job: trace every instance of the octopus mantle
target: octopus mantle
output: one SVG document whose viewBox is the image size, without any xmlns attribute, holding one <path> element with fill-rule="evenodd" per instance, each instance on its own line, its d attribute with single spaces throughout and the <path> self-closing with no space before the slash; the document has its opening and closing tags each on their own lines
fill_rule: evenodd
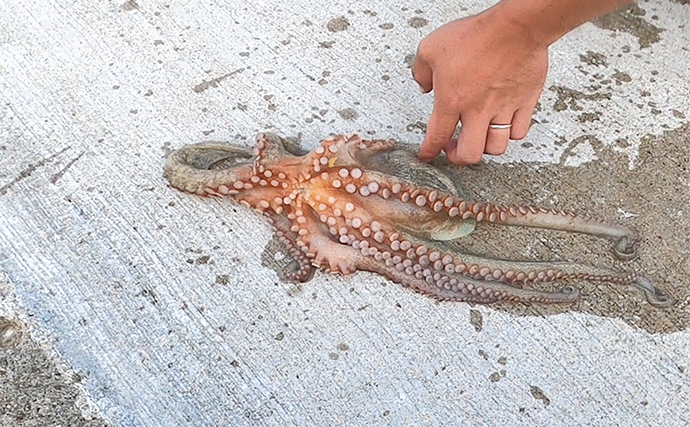
<svg viewBox="0 0 690 427">
<path fill-rule="evenodd" d="M 165 165 L 165 176 L 174 188 L 204 196 L 228 196 L 268 217 L 299 266 L 292 279 L 308 281 L 317 267 L 347 275 L 359 270 L 372 271 L 436 299 L 488 303 L 503 300 L 549 303 L 572 303 L 580 298 L 579 290 L 569 285 L 552 292 L 529 288 L 532 283 L 580 279 L 636 287 L 644 292 L 650 304 L 663 307 L 672 303 L 645 278 L 635 273 L 623 273 L 604 268 L 567 262 L 514 261 L 486 258 L 460 251 L 448 242 L 471 233 L 476 222 L 546 228 L 593 235 L 613 240 L 615 255 L 627 260 L 635 255 L 636 235 L 626 227 L 604 223 L 568 212 L 529 207 L 475 203 L 464 200 L 460 190 L 442 169 L 422 163 L 392 140 L 362 140 L 359 136 L 330 138 L 310 153 L 301 152 L 276 135 L 267 133 L 257 135 L 255 150 L 227 143 L 203 143 L 187 146 L 170 154 Z"/>
</svg>

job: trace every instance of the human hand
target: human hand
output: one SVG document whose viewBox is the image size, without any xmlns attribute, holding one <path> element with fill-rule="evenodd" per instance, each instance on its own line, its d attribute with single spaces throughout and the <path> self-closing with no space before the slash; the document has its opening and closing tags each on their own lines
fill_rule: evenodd
<svg viewBox="0 0 690 427">
<path fill-rule="evenodd" d="M 443 149 L 451 162 L 460 165 L 479 163 L 483 153 L 497 155 L 506 152 L 509 138 L 518 140 L 525 137 L 529 129 L 533 112 L 544 85 L 548 66 L 548 45 L 537 42 L 530 37 L 529 29 L 502 19 L 500 10 L 493 8 L 480 14 L 448 23 L 433 32 L 420 43 L 412 69 L 413 76 L 425 93 L 434 90 L 435 94 L 434 105 L 428 124 L 426 137 L 417 154 L 422 159 L 432 159 Z M 513 124 L 510 128 L 498 129 L 490 128 L 490 124 Z M 452 138 L 459 121 L 462 125 L 457 139 Z"/>
</svg>

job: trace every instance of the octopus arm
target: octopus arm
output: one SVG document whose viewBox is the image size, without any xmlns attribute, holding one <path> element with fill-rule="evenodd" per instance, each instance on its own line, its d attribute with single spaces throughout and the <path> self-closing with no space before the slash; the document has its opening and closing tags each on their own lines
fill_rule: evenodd
<svg viewBox="0 0 690 427">
<path fill-rule="evenodd" d="M 503 225 L 524 226 L 587 234 L 615 240 L 614 253 L 621 259 L 631 259 L 636 256 L 635 247 L 637 240 L 635 233 L 627 227 L 580 216 L 571 212 L 551 210 L 541 208 L 516 206 L 505 206 L 462 200 L 451 194 L 431 188 L 411 186 L 409 183 L 392 178 L 381 180 L 370 172 L 365 172 L 357 188 L 372 186 L 377 189 L 378 198 L 388 201 L 392 199 L 407 204 L 409 212 L 399 220 L 399 224 L 420 223 L 415 220 L 426 214 L 430 219 L 426 222 L 431 223 L 435 218 L 440 224 L 444 221 L 465 220 L 471 223 L 483 221 Z M 434 240 L 450 240 L 443 237 L 443 233 L 439 232 Z"/>
<path fill-rule="evenodd" d="M 278 214 L 273 211 L 266 211 L 265 215 L 276 230 L 276 234 L 291 256 L 298 264 L 297 270 L 288 276 L 288 279 L 300 282 L 308 282 L 313 276 L 315 269 L 311 264 L 310 260 L 300 248 L 298 244 L 299 238 L 298 234 L 292 229 L 292 224 L 286 214 Z"/>
<path fill-rule="evenodd" d="M 219 196 L 233 193 L 235 183 L 241 183 L 248 182 L 252 174 L 251 162 L 252 150 L 230 144 L 217 142 L 205 142 L 186 146 L 179 150 L 173 152 L 167 157 L 164 169 L 164 176 L 174 188 L 204 196 L 208 195 Z"/>
<path fill-rule="evenodd" d="M 580 293 L 576 288 L 568 286 L 554 292 L 525 289 L 498 282 L 488 282 L 463 276 L 441 274 L 434 276 L 419 277 L 386 265 L 372 258 L 366 258 L 362 264 L 362 269 L 379 274 L 394 282 L 413 289 L 421 293 L 442 301 L 459 301 L 483 303 L 490 303 L 502 300 L 522 302 L 557 303 L 573 303 L 580 299 Z"/>
<path fill-rule="evenodd" d="M 573 213 L 528 207 L 513 208 L 513 213 L 498 218 L 495 222 L 499 224 L 531 227 L 564 231 L 591 235 L 615 240 L 614 252 L 618 258 L 627 260 L 636 257 L 635 245 L 637 241 L 637 237 L 633 231 L 623 225 L 611 224 L 577 215 Z"/>
</svg>

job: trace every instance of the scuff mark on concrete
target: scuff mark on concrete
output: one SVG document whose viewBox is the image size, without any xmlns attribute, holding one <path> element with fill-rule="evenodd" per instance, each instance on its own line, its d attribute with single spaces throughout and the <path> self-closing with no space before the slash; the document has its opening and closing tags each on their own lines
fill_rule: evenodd
<svg viewBox="0 0 690 427">
<path fill-rule="evenodd" d="M 139 7 L 138 3 L 136 1 L 132 0 L 127 0 L 120 6 L 120 10 L 126 12 L 138 9 Z"/>
<path fill-rule="evenodd" d="M 359 115 L 359 114 L 355 109 L 347 107 L 338 111 L 338 115 L 345 120 L 350 121 L 356 120 Z"/>
<path fill-rule="evenodd" d="M 480 311 L 474 309 L 470 309 L 470 323 L 474 328 L 476 332 L 481 332 L 483 327 L 483 317 Z"/>
<path fill-rule="evenodd" d="M 418 29 L 428 25 L 429 21 L 426 19 L 422 17 L 413 17 L 408 21 L 408 25 L 413 28 Z"/>
<path fill-rule="evenodd" d="M 53 154 L 46 158 L 42 159 L 35 164 L 30 164 L 24 169 L 13 179 L 8 183 L 0 187 L 0 195 L 5 195 L 10 188 L 19 182 L 25 179 L 31 175 L 34 171 L 48 163 L 52 161 L 53 159 L 66 151 L 72 147 L 68 146 L 58 152 Z"/>
<path fill-rule="evenodd" d="M 55 174 L 51 177 L 50 182 L 54 184 L 65 174 L 67 170 L 77 162 L 85 153 L 86 152 L 81 152 L 80 154 L 69 162 L 67 164 L 64 168 Z"/>
<path fill-rule="evenodd" d="M 205 91 L 211 87 L 218 87 L 221 82 L 226 79 L 244 71 L 246 68 L 242 68 L 235 70 L 221 76 L 214 78 L 210 80 L 204 80 L 199 84 L 193 87 L 193 91 L 197 93 L 201 93 Z"/>
<path fill-rule="evenodd" d="M 549 406 L 551 402 L 550 400 L 542 390 L 537 386 L 530 386 L 530 391 L 534 399 L 539 400 L 541 400 L 544 405 L 545 406 Z"/>
</svg>

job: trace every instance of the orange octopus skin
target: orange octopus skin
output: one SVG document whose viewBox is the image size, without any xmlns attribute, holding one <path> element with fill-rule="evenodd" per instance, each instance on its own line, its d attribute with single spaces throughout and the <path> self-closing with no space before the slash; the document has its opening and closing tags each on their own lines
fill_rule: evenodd
<svg viewBox="0 0 690 427">
<path fill-rule="evenodd" d="M 329 138 L 311 152 L 301 153 L 275 134 L 264 133 L 257 136 L 254 151 L 234 144 L 213 142 L 190 145 L 169 154 L 165 167 L 165 176 L 174 188 L 202 196 L 228 196 L 268 217 L 279 236 L 300 266 L 291 278 L 301 281 L 309 280 L 317 267 L 347 275 L 359 270 L 371 271 L 436 299 L 488 303 L 503 300 L 545 303 L 572 303 L 580 299 L 580 292 L 570 285 L 553 292 L 529 289 L 531 283 L 580 279 L 636 287 L 644 292 L 650 304 L 664 308 L 673 303 L 641 275 L 574 263 L 499 260 L 460 252 L 447 242 L 470 233 L 478 220 L 497 224 L 546 228 L 593 235 L 614 240 L 616 256 L 627 259 L 635 256 L 636 235 L 626 227 L 605 223 L 566 212 L 539 208 L 475 203 L 464 200 L 450 178 L 439 168 L 422 163 L 393 140 L 363 140 L 358 136 Z"/>
</svg>

